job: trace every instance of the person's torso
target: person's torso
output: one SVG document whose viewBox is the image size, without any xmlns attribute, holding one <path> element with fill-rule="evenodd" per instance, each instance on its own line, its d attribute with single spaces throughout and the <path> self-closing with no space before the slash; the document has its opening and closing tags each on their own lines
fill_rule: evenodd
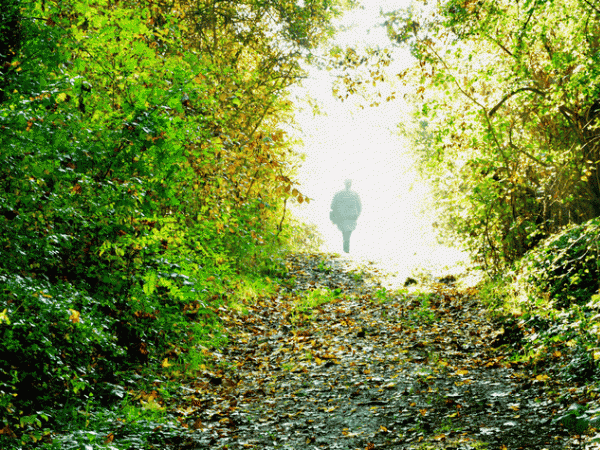
<svg viewBox="0 0 600 450">
<path fill-rule="evenodd" d="M 357 218 L 360 212 L 359 207 L 360 202 L 359 199 L 358 194 L 352 191 L 345 190 L 337 193 L 334 198 L 334 210 L 339 217 L 344 218 Z"/>
</svg>

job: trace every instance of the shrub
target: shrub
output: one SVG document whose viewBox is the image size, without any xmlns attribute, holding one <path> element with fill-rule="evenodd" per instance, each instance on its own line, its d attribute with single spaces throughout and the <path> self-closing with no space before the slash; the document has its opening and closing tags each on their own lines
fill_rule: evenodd
<svg viewBox="0 0 600 450">
<path fill-rule="evenodd" d="M 598 290 L 598 282 L 600 273 L 599 258 L 600 218 L 595 218 L 580 225 L 572 226 L 544 241 L 522 259 L 519 264 L 519 271 L 526 281 L 540 291 L 549 293 L 551 299 L 555 301 L 557 307 L 564 308 L 571 304 L 586 304 Z"/>
</svg>

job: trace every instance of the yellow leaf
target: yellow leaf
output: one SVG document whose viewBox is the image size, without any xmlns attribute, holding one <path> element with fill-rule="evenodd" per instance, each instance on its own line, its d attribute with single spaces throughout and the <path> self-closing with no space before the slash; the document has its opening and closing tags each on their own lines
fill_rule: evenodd
<svg viewBox="0 0 600 450">
<path fill-rule="evenodd" d="M 461 370 L 457 370 L 456 373 L 456 374 L 460 375 L 464 375 L 468 374 L 468 370 L 462 369 Z"/>
<path fill-rule="evenodd" d="M 162 367 L 168 367 L 173 366 L 171 365 L 173 364 L 169 363 L 168 358 L 165 358 L 162 363 Z"/>
<path fill-rule="evenodd" d="M 536 380 L 540 381 L 544 381 L 549 379 L 549 376 L 544 374 L 542 375 L 538 375 L 536 378 Z"/>
<path fill-rule="evenodd" d="M 69 309 L 69 310 L 71 314 L 69 318 L 70 321 L 72 321 L 72 323 L 79 323 L 80 321 L 80 314 L 78 311 L 71 309 Z"/>
<path fill-rule="evenodd" d="M 10 320 L 8 317 L 7 313 L 7 309 L 5 308 L 0 314 L 0 323 L 5 322 L 9 325 L 10 325 Z"/>
</svg>

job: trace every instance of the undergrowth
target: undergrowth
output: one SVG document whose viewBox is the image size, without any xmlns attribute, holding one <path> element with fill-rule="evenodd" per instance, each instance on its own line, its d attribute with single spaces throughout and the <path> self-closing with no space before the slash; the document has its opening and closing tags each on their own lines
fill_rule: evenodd
<svg viewBox="0 0 600 450">
<path fill-rule="evenodd" d="M 254 265 L 241 267 L 231 258 L 221 257 L 218 265 L 206 265 L 195 270 L 184 270 L 182 265 L 170 264 L 157 270 L 151 287 L 144 285 L 129 298 L 129 303 L 137 302 L 140 306 L 134 311 L 110 309 L 115 298 L 94 297 L 68 284 L 22 282 L 19 276 L 0 275 L 3 290 L 12 298 L 10 316 L 5 311 L 0 317 L 0 331 L 5 358 L 0 363 L 0 410 L 4 411 L 0 432 L 0 449 L 16 449 L 36 447 L 51 449 L 106 448 L 163 448 L 167 445 L 183 445 L 188 433 L 177 420 L 177 414 L 168 408 L 170 398 L 181 384 L 202 373 L 217 373 L 230 369 L 216 366 L 214 354 L 228 342 L 228 330 L 220 320 L 218 312 L 220 308 L 240 309 L 275 291 L 278 278 L 286 273 L 282 251 L 279 258 L 267 258 L 267 251 L 253 257 Z M 325 300 L 316 293 L 306 298 L 305 308 L 309 309 Z M 195 296 L 176 296 L 186 289 Z"/>
<path fill-rule="evenodd" d="M 529 363 L 535 367 L 556 370 L 558 376 L 565 381 L 592 385 L 600 382 L 600 296 L 598 292 L 598 280 L 600 279 L 598 241 L 600 234 L 600 219 L 593 219 L 583 224 L 567 228 L 543 242 L 523 257 L 511 271 L 487 280 L 479 286 L 479 294 L 487 306 L 490 317 L 498 323 L 503 333 L 496 343 L 503 345 L 510 345 L 513 349 L 512 360 Z"/>
<path fill-rule="evenodd" d="M 590 434 L 600 426 L 600 340 L 600 296 L 598 290 L 598 281 L 600 277 L 598 240 L 600 236 L 600 219 L 596 218 L 580 225 L 569 227 L 544 241 L 515 264 L 512 270 L 488 279 L 478 286 L 479 295 L 487 306 L 488 314 L 497 324 L 500 333 L 492 343 L 493 347 L 504 348 L 509 354 L 512 362 L 524 365 L 531 369 L 540 381 L 553 379 L 557 386 L 565 386 L 549 396 L 561 406 L 561 411 L 551 420 L 575 434 Z"/>
</svg>

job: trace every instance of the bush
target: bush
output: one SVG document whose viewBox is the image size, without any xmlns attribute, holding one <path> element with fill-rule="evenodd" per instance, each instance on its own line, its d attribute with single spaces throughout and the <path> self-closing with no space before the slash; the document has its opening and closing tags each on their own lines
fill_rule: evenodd
<svg viewBox="0 0 600 450">
<path fill-rule="evenodd" d="M 114 320 L 107 316 L 98 313 L 98 306 L 95 300 L 67 283 L 53 284 L 43 281 L 28 279 L 18 275 L 0 274 L 0 290 L 8 301 L 0 325 L 0 352 L 3 356 L 0 360 L 0 418 L 4 427 L 11 430 L 25 432 L 39 423 L 38 416 L 45 417 L 40 411 L 54 404 L 64 405 L 69 397 L 76 396 L 96 383 L 105 380 L 114 373 L 116 359 L 125 352 L 119 347 L 111 330 Z"/>
<path fill-rule="evenodd" d="M 518 266 L 521 276 L 530 284 L 540 291 L 547 292 L 558 308 L 564 308 L 572 304 L 585 305 L 598 290 L 598 282 L 600 273 L 599 258 L 600 218 L 595 218 L 580 225 L 570 227 L 544 241 L 522 259 Z"/>
</svg>

